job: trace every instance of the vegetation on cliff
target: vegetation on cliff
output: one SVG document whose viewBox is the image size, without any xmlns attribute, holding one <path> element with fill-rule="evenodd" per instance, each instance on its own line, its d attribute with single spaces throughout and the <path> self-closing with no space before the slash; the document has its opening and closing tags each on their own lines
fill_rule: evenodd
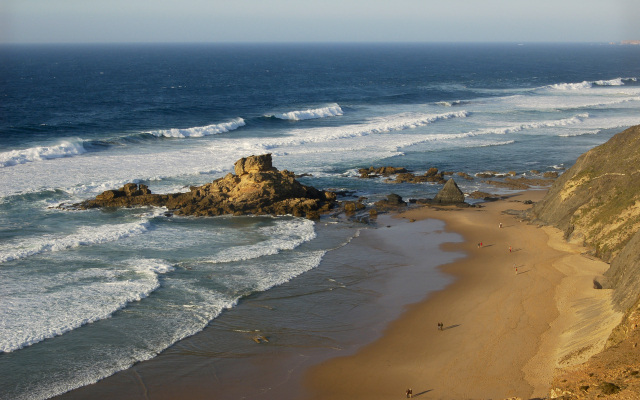
<svg viewBox="0 0 640 400">
<path fill-rule="evenodd" d="M 640 228 L 640 126 L 635 126 L 616 135 L 604 144 L 593 149 L 580 156 L 574 165 L 561 176 L 550 189 L 548 195 L 531 210 L 529 217 L 555 226 L 564 231 L 566 240 L 582 242 L 593 250 L 596 256 L 610 262 L 627 244 Z"/>
</svg>

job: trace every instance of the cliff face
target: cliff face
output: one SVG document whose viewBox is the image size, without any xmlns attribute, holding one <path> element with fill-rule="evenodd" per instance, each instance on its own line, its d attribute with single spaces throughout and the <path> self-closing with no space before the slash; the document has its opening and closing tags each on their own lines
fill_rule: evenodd
<svg viewBox="0 0 640 400">
<path fill-rule="evenodd" d="M 606 143 L 591 150 L 579 157 L 575 165 L 567 171 L 556 181 L 543 201 L 536 204 L 529 214 L 529 219 L 536 219 L 564 230 L 566 239 L 573 242 L 581 242 L 592 249 L 596 255 L 606 261 L 611 261 L 627 244 L 631 238 L 640 228 L 640 126 L 635 126 L 615 135 Z"/>
<path fill-rule="evenodd" d="M 603 351 L 583 364 L 559 372 L 552 383 L 551 398 L 579 399 L 612 398 L 635 398 L 640 388 L 640 381 L 637 377 L 640 357 L 636 347 L 640 334 L 638 327 L 640 320 L 640 126 L 635 126 L 615 135 L 608 142 L 589 151 L 579 157 L 575 165 L 567 171 L 555 182 L 544 199 L 533 207 L 526 217 L 535 222 L 553 225 L 565 232 L 565 240 L 581 243 L 595 255 L 611 263 L 603 283 L 604 288 L 613 289 L 613 307 L 625 314 L 622 321 L 612 332 Z"/>
</svg>

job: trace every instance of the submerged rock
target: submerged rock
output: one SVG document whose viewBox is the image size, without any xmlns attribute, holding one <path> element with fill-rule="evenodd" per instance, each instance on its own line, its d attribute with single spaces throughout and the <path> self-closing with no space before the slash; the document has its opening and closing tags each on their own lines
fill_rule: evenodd
<svg viewBox="0 0 640 400">
<path fill-rule="evenodd" d="M 265 214 L 276 215 L 292 214 L 296 216 L 317 219 L 320 213 L 333 208 L 336 198 L 336 193 L 323 191 L 299 183 L 292 172 L 286 170 L 280 171 L 273 167 L 271 153 L 239 159 L 234 165 L 235 175 L 231 173 L 208 184 L 190 187 L 190 193 L 177 193 L 165 195 L 152 194 L 147 186 L 130 183 L 119 189 L 106 191 L 94 198 L 74 205 L 76 209 L 85 209 L 105 207 L 157 206 L 169 208 L 176 215 L 213 216 L 226 214 L 241 215 L 261 215 Z"/>
</svg>

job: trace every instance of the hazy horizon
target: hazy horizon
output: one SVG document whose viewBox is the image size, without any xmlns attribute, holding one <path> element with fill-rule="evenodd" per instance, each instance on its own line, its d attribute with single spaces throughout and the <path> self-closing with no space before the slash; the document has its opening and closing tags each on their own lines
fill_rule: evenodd
<svg viewBox="0 0 640 400">
<path fill-rule="evenodd" d="M 135 1 L 115 0 L 108 3 L 76 0 L 0 0 L 0 44 L 93 43 L 450 43 L 606 43 L 640 39 L 640 26 L 636 22 L 640 9 L 640 2 L 629 0 L 607 1 L 597 0 L 537 1 L 489 0 L 482 2 L 468 0 L 434 1 L 396 0 L 340 2 L 336 0 L 297 2 L 291 0 L 216 2 L 189 0 L 178 5 L 168 0 L 141 0 Z"/>
</svg>

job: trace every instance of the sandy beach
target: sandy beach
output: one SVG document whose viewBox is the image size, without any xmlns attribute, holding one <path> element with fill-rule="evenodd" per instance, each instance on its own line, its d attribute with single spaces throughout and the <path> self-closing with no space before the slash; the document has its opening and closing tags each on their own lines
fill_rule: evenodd
<svg viewBox="0 0 640 400">
<path fill-rule="evenodd" d="M 139 364 L 94 384 L 67 393 L 60 398 L 79 399 L 101 396 L 134 399 L 216 398 L 303 399 L 384 399 L 404 397 L 405 389 L 412 388 L 414 397 L 440 399 L 502 399 L 515 396 L 525 399 L 546 397 L 555 368 L 578 364 L 601 350 L 611 330 L 620 322 L 621 315 L 612 311 L 609 290 L 595 290 L 592 281 L 609 267 L 606 263 L 582 255 L 584 248 L 564 241 L 558 229 L 531 225 L 503 212 L 508 209 L 524 210 L 530 208 L 523 200 L 539 201 L 547 191 L 535 190 L 512 195 L 507 199 L 482 204 L 482 208 L 430 207 L 414 208 L 393 217 L 381 216 L 377 229 L 366 229 L 349 244 L 330 253 L 319 268 L 304 275 L 319 285 L 294 303 L 310 307 L 288 309 L 278 299 L 297 287 L 296 281 L 245 301 L 244 306 L 229 310 L 205 331 L 178 343 L 154 359 Z M 258 327 L 269 335 L 269 345 L 255 345 L 245 330 Z M 266 326 L 274 311 L 289 316 L 284 326 Z M 222 336 L 233 345 L 232 350 L 218 355 Z M 296 316 L 313 315 L 319 324 L 312 328 Z M 326 281 L 340 282 L 345 292 L 332 292 Z"/>
<path fill-rule="evenodd" d="M 483 208 L 449 209 L 422 208 L 410 210 L 397 216 L 406 220 L 432 218 L 446 221 L 446 229 L 463 235 L 465 242 L 444 244 L 448 250 L 464 252 L 468 257 L 441 267 L 443 272 L 456 278 L 446 289 L 431 294 L 426 300 L 408 307 L 402 316 L 391 323 L 380 339 L 362 349 L 355 355 L 328 360 L 314 367 L 307 373 L 304 383 L 311 399 L 378 399 L 401 398 L 407 388 L 412 388 L 414 397 L 446 399 L 471 398 L 475 399 L 519 397 L 524 399 L 545 397 L 555 368 L 574 364 L 601 350 L 610 331 L 620 321 L 621 315 L 612 311 L 608 291 L 594 289 L 592 279 L 608 269 L 608 264 L 580 255 L 584 248 L 563 242 L 561 233 L 553 228 L 530 225 L 502 212 L 507 209 L 523 210 L 529 208 L 522 200 L 539 201 L 547 191 L 525 191 L 508 199 L 484 204 Z M 440 322 L 445 325 L 442 331 L 437 328 Z"/>
</svg>

